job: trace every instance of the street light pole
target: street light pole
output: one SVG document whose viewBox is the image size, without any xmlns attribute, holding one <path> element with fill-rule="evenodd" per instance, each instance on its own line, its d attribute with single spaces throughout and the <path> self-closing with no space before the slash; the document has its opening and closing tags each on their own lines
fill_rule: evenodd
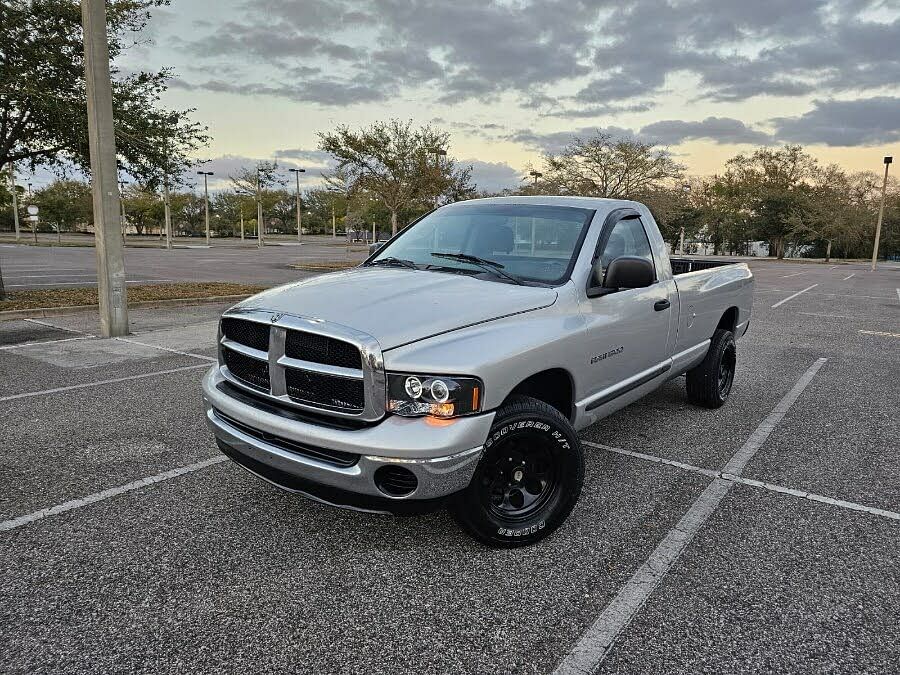
<svg viewBox="0 0 900 675">
<path fill-rule="evenodd" d="M 296 175 L 296 209 L 297 235 L 298 243 L 301 243 L 301 235 L 302 227 L 301 212 L 300 189 L 300 174 L 305 173 L 305 169 L 299 168 L 292 168 L 288 170 Z"/>
<path fill-rule="evenodd" d="M 683 225 L 680 229 L 679 254 L 684 256 L 684 235 L 685 233 Z M 691 192 L 691 188 L 690 184 L 686 183 L 682 186 L 683 191 L 688 194 Z"/>
<path fill-rule="evenodd" d="M 127 294 L 125 279 L 124 248 L 120 231 L 115 138 L 105 0 L 82 0 L 81 5 L 84 36 L 87 112 L 97 262 L 98 298 L 101 332 L 104 337 L 122 336 L 128 333 Z"/>
<path fill-rule="evenodd" d="M 205 218 L 206 241 L 206 245 L 210 247 L 210 221 L 209 208 L 208 185 L 208 177 L 214 175 L 214 172 L 210 172 L 198 171 L 197 174 L 203 176 L 204 180 Z"/>
<path fill-rule="evenodd" d="M 18 201 L 15 180 L 15 164 L 12 162 L 9 163 L 10 171 L 10 186 L 12 197 L 12 203 L 15 232 L 15 239 L 17 243 L 21 240 L 20 226 L 18 208 Z"/>
<path fill-rule="evenodd" d="M 256 196 L 257 206 L 257 228 L 258 248 L 262 248 L 264 246 L 263 237 L 263 220 L 260 183 L 261 179 L 259 166 L 257 168 Z"/>
<path fill-rule="evenodd" d="M 544 174 L 535 170 L 530 170 L 529 175 L 533 177 L 534 181 L 533 186 L 534 184 L 535 190 L 537 185 L 538 179 L 542 177 L 543 175 Z"/>
<path fill-rule="evenodd" d="M 892 162 L 892 156 L 885 156 L 883 161 L 885 166 L 883 185 L 879 213 L 877 221 L 875 237 L 873 250 L 871 270 L 876 271 L 878 250 L 880 242 L 880 238 L 885 201 L 889 167 Z"/>
</svg>

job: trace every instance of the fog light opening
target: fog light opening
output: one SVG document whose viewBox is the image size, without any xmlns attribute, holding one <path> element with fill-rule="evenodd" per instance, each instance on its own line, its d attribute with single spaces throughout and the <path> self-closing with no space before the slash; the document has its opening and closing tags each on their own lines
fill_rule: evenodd
<svg viewBox="0 0 900 675">
<path fill-rule="evenodd" d="M 418 481 L 414 473 L 405 467 L 393 465 L 379 467 L 375 472 L 374 477 L 374 482 L 377 488 L 386 495 L 393 497 L 404 497 L 414 492 L 418 485 Z"/>
</svg>

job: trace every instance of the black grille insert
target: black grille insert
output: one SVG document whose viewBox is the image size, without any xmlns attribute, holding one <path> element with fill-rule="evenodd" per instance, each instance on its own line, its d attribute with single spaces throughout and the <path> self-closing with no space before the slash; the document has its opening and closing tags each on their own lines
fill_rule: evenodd
<svg viewBox="0 0 900 675">
<path fill-rule="evenodd" d="M 270 386 L 268 362 L 253 358 L 227 348 L 222 347 L 222 356 L 224 363 L 234 377 L 249 385 L 268 392 Z"/>
<path fill-rule="evenodd" d="M 286 337 L 285 352 L 286 357 L 322 364 L 357 369 L 362 369 L 361 355 L 358 348 L 350 343 L 330 337 L 299 331 L 289 330 Z"/>
<path fill-rule="evenodd" d="M 353 379 L 288 368 L 285 372 L 287 393 L 292 400 L 303 403 L 330 408 L 347 412 L 362 412 L 365 403 L 364 384 L 361 379 Z"/>
<path fill-rule="evenodd" d="M 229 317 L 222 318 L 221 326 L 223 334 L 230 340 L 261 351 L 268 351 L 269 345 L 269 340 L 270 326 L 262 323 Z"/>
<path fill-rule="evenodd" d="M 294 441 L 253 428 L 226 415 L 215 409 L 216 416 L 247 435 L 275 446 L 281 449 L 313 459 L 341 467 L 349 467 L 357 463 L 360 456 L 350 453 L 298 443 Z"/>
</svg>

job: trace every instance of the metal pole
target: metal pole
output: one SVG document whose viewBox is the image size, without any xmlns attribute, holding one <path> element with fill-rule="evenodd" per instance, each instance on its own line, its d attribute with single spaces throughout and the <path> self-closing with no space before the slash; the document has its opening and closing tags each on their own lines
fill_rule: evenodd
<svg viewBox="0 0 900 675">
<path fill-rule="evenodd" d="M 205 203 L 205 215 L 206 237 L 206 245 L 209 246 L 210 244 L 210 225 L 209 208 L 208 185 L 208 175 L 204 173 L 204 181 Z"/>
<path fill-rule="evenodd" d="M 875 272 L 877 265 L 877 259 L 884 209 L 889 167 L 892 162 L 892 157 L 884 157 L 885 171 L 879 213 L 876 228 L 872 259 L 871 270 Z"/>
<path fill-rule="evenodd" d="M 260 172 L 258 168 L 257 170 L 256 198 L 257 204 L 257 228 L 258 248 L 262 248 L 264 244 L 263 239 L 263 226 L 262 217 L 263 219 L 260 186 Z"/>
<path fill-rule="evenodd" d="M 164 218 L 165 224 L 166 246 L 167 249 L 171 250 L 173 246 L 172 241 L 172 231 L 171 214 L 170 197 L 168 183 L 168 175 L 166 175 L 164 179 L 163 189 L 164 197 Z"/>
<path fill-rule="evenodd" d="M 245 239 L 244 220 L 243 208 L 242 205 L 239 205 L 240 213 L 240 234 L 242 242 Z"/>
<path fill-rule="evenodd" d="M 295 171 L 296 181 L 296 207 L 297 229 L 297 235 L 298 243 L 301 242 L 301 211 L 300 196 L 299 171 Z"/>
<path fill-rule="evenodd" d="M 17 194 L 15 182 L 15 166 L 13 162 L 9 162 L 10 172 L 10 184 L 12 195 L 12 202 L 15 231 L 15 239 L 17 243 L 21 240 L 20 224 L 19 219 Z"/>
<path fill-rule="evenodd" d="M 680 230 L 679 255 L 684 255 L 684 227 L 681 227 Z"/>
<path fill-rule="evenodd" d="M 332 222 L 333 238 L 336 238 L 336 221 L 334 203 L 332 199 L 331 211 L 332 209 Z"/>
<path fill-rule="evenodd" d="M 122 227 L 121 229 L 122 233 L 123 247 L 125 242 L 126 234 L 127 223 L 126 214 L 126 210 L 124 194 L 124 183 L 120 183 L 120 195 L 121 211 Z"/>
<path fill-rule="evenodd" d="M 91 166 L 95 238 L 96 244 L 99 309 L 101 332 L 105 338 L 128 334 L 127 295 L 125 279 L 124 252 L 120 231 L 115 139 L 106 19 L 106 4 L 104 0 L 82 0 L 81 5 L 84 35 L 87 105 L 90 158 Z"/>
</svg>

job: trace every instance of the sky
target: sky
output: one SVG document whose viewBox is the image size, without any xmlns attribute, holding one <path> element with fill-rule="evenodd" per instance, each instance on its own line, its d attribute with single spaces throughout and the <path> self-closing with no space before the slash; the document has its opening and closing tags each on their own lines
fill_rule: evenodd
<svg viewBox="0 0 900 675">
<path fill-rule="evenodd" d="M 882 155 L 900 153 L 900 0 L 527 0 L 496 2 L 473 0 L 173 0 L 169 6 L 155 9 L 150 24 L 118 64 L 124 71 L 172 67 L 173 75 L 163 103 L 174 108 L 196 108 L 195 119 L 208 125 L 214 140 L 202 156 L 216 175 L 211 187 L 221 187 L 228 174 L 259 160 L 276 159 L 283 167 L 305 167 L 304 184 L 315 185 L 329 158 L 317 150 L 317 133 L 345 123 L 357 127 L 394 117 L 433 125 L 451 132 L 451 156 L 474 167 L 474 179 L 480 189 L 493 190 L 519 185 L 529 165 L 540 165 L 542 154 L 559 150 L 574 137 L 602 131 L 652 142 L 668 149 L 694 176 L 720 172 L 727 158 L 763 145 L 802 144 L 823 163 L 838 163 L 848 170 L 882 170 Z"/>
</svg>

